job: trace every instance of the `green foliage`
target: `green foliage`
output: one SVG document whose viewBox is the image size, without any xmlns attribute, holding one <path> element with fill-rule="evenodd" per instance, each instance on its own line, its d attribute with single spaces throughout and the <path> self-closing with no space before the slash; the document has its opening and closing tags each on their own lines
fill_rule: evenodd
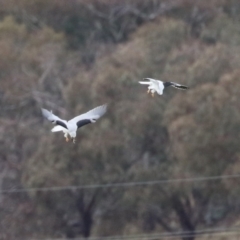
<svg viewBox="0 0 240 240">
<path fill-rule="evenodd" d="M 10 16 L 8 16 L 2 21 L 0 27 L 1 35 L 1 39 L 3 39 L 7 38 L 12 41 L 13 40 L 15 40 L 16 45 L 25 39 L 27 35 L 26 27 L 23 25 L 16 24 L 16 23 L 12 17 Z"/>
</svg>

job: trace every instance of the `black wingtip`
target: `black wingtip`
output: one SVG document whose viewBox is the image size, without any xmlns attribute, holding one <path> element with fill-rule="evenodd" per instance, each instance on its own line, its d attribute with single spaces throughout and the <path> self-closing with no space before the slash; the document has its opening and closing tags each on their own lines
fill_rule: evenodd
<svg viewBox="0 0 240 240">
<path fill-rule="evenodd" d="M 185 90 L 189 89 L 189 87 L 183 85 L 177 86 L 179 85 L 171 85 L 174 87 L 178 89 Z"/>
<path fill-rule="evenodd" d="M 182 86 L 182 89 L 186 90 L 190 88 L 187 86 Z"/>
</svg>

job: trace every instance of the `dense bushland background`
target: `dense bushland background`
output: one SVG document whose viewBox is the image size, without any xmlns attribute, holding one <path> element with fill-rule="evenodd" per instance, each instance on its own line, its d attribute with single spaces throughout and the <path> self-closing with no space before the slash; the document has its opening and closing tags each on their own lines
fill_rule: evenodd
<svg viewBox="0 0 240 240">
<path fill-rule="evenodd" d="M 211 181 L 174 182 L 165 184 L 116 188 L 92 188 L 55 191 L 26 191 L 31 188 L 77 186 L 123 182 L 146 181 L 232 175 L 240 174 L 240 34 L 240 3 L 236 0 L 87 0 L 0 0 L 0 192 L 0 238 L 4 240 L 69 238 L 161 233 L 183 231 L 193 233 L 191 237 L 179 236 L 179 239 L 199 239 L 193 234 L 201 229 L 240 227 L 240 178 L 222 179 Z M 106 115 L 95 124 L 89 125 L 79 130 L 76 145 L 66 143 L 61 133 L 51 134 L 51 124 L 42 118 L 40 108 L 45 107 L 67 119 L 104 103 L 110 104 Z M 168 88 L 163 96 L 152 98 L 146 93 L 146 89 L 137 82 L 145 77 L 174 81 L 190 86 L 190 90 L 185 92 Z M 3 190 L 26 189 L 22 192 L 8 193 Z M 225 236 L 220 239 L 234 239 L 234 236 Z M 208 239 L 217 239 L 214 235 L 209 234 Z"/>
</svg>

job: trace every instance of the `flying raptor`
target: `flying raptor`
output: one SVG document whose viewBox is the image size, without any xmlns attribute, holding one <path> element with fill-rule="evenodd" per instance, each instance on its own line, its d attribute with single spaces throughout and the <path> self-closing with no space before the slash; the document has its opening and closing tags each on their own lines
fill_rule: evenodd
<svg viewBox="0 0 240 240">
<path fill-rule="evenodd" d="M 174 82 L 163 82 L 163 81 L 150 78 L 146 78 L 142 79 L 147 81 L 139 81 L 140 84 L 143 84 L 148 85 L 148 89 L 147 93 L 151 93 L 154 98 L 154 93 L 156 92 L 160 95 L 164 94 L 163 93 L 164 88 L 171 86 L 178 89 L 184 90 L 188 89 L 188 87 Z"/>
<path fill-rule="evenodd" d="M 50 131 L 54 132 L 63 131 L 65 137 L 67 142 L 69 141 L 68 135 L 72 140 L 74 144 L 75 142 L 76 135 L 78 128 L 79 128 L 87 124 L 93 123 L 95 122 L 106 113 L 107 109 L 107 105 L 105 104 L 106 105 L 99 106 L 85 113 L 75 117 L 72 119 L 68 121 L 62 119 L 55 115 L 51 112 L 47 110 L 42 108 L 42 113 L 45 118 L 52 122 L 52 123 L 57 125 Z"/>
</svg>

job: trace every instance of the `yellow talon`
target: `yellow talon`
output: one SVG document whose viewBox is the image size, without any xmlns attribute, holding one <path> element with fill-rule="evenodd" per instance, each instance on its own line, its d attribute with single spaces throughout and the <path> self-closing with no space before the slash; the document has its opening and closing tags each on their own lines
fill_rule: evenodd
<svg viewBox="0 0 240 240">
<path fill-rule="evenodd" d="M 70 141 L 69 140 L 68 136 L 67 138 L 66 136 L 66 142 Z"/>
<path fill-rule="evenodd" d="M 154 91 L 152 94 L 152 97 L 154 97 Z"/>
<path fill-rule="evenodd" d="M 147 92 L 149 95 L 150 90 L 149 88 Z"/>
</svg>

